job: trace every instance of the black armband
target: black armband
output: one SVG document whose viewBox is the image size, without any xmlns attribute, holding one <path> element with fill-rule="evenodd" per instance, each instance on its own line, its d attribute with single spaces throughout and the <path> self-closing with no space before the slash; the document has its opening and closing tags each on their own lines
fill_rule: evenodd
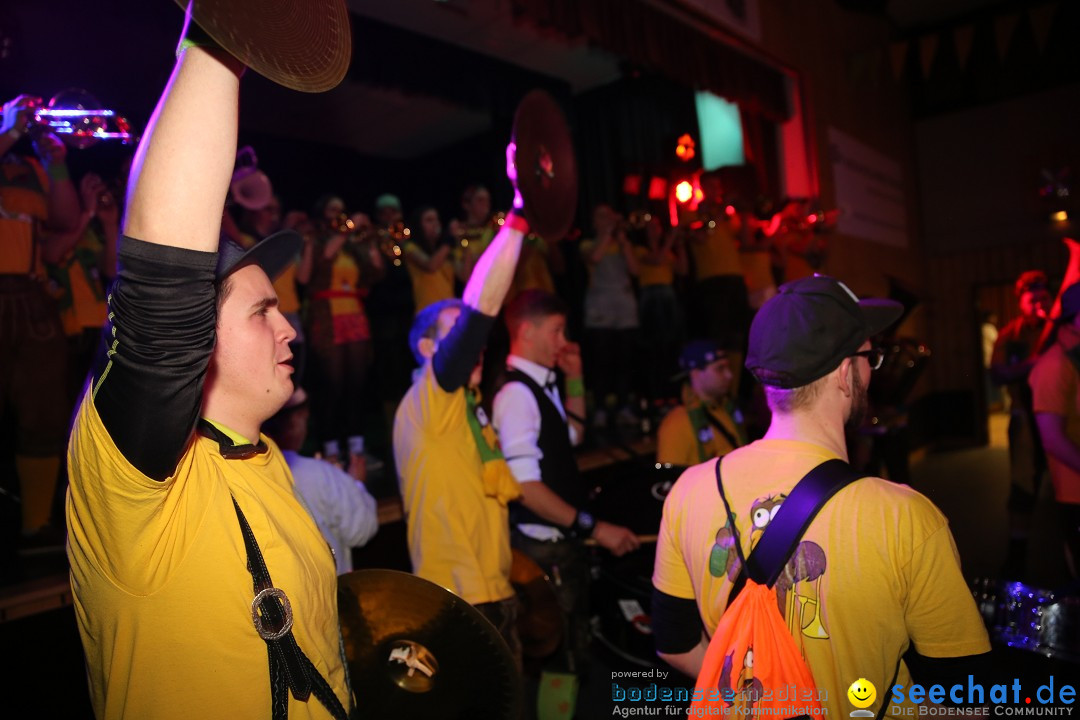
<svg viewBox="0 0 1080 720">
<path fill-rule="evenodd" d="M 438 348 L 433 359 L 433 370 L 439 386 L 446 392 L 453 392 L 466 385 L 473 370 L 476 366 L 485 347 L 489 333 L 495 321 L 494 317 L 486 315 L 475 309 L 464 305 L 454 326 L 446 336 L 438 342 Z"/>
<path fill-rule="evenodd" d="M 671 655 L 689 652 L 701 642 L 703 631 L 702 623 L 695 600 L 675 597 L 658 590 L 654 586 L 652 595 L 651 622 L 657 652 Z"/>
</svg>

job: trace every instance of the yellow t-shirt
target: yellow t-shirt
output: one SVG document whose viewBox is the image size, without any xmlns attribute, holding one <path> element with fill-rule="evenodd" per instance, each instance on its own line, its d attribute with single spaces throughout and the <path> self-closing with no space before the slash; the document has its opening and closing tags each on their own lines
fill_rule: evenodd
<svg viewBox="0 0 1080 720">
<path fill-rule="evenodd" d="M 657 440 L 657 462 L 678 465 L 695 465 L 703 460 L 700 455 L 698 438 L 696 437 L 689 413 L 684 405 L 679 405 L 668 413 L 659 426 Z M 725 455 L 736 448 L 722 434 L 709 426 L 709 436 L 705 443 L 706 459 Z M 740 434 L 733 419 L 723 408 L 714 407 L 707 410 L 731 433 L 732 437 L 738 438 Z"/>
<path fill-rule="evenodd" d="M 1055 414 L 1065 418 L 1065 435 L 1074 443 L 1080 445 L 1080 390 L 1077 371 L 1066 355 L 1060 343 L 1056 343 L 1037 360 L 1029 376 L 1029 384 L 1032 390 L 1034 412 Z M 1047 458 L 1056 502 L 1080 504 L 1080 474 L 1047 452 Z M 1068 327 L 1062 327 L 1062 333 L 1071 333 Z"/>
<path fill-rule="evenodd" d="M 651 253 L 648 247 L 638 246 L 634 248 L 634 253 L 639 262 L 638 282 L 640 287 L 645 287 L 653 285 L 672 285 L 674 281 L 674 274 L 675 258 L 672 252 L 667 252 L 662 262 L 658 264 L 649 263 Z"/>
<path fill-rule="evenodd" d="M 103 280 L 100 275 L 100 260 L 104 251 L 103 240 L 93 228 L 88 227 L 76 243 L 75 247 L 57 264 L 49 267 L 49 276 L 61 286 L 57 299 L 65 334 L 70 336 L 81 333 L 84 328 L 99 329 L 104 326 L 107 313 Z"/>
<path fill-rule="evenodd" d="M 360 276 L 360 267 L 351 254 L 343 250 L 336 255 L 331 266 L 330 290 L 357 291 Z M 329 307 L 332 316 L 340 316 L 357 314 L 361 312 L 360 300 L 352 295 L 345 297 L 329 297 Z"/>
<path fill-rule="evenodd" d="M 509 303 L 517 294 L 526 290 L 539 289 L 551 293 L 555 293 L 555 286 L 547 261 L 548 248 L 546 242 L 540 237 L 530 234 L 523 241 L 521 254 L 505 303 Z"/>
<path fill-rule="evenodd" d="M 35 158 L 10 156 L 0 159 L 0 203 L 4 217 L 0 217 L 0 246 L 4 247 L 0 255 L 0 274 L 34 275 L 40 278 L 44 276 L 44 267 L 34 242 L 34 235 L 37 225 L 48 218 L 47 194 L 51 186 L 50 180 L 42 166 Z"/>
<path fill-rule="evenodd" d="M 713 227 L 704 229 L 701 235 L 693 234 L 689 246 L 694 262 L 696 279 L 700 281 L 712 277 L 728 275 L 742 275 L 738 245 L 729 220 L 716 220 Z"/>
<path fill-rule="evenodd" d="M 118 452 L 88 395 L 80 407 L 72 432 L 68 456 L 71 479 L 67 501 L 68 549 L 75 608 L 86 657 L 95 714 L 98 718 L 175 718 L 208 717 L 264 719 L 270 716 L 271 696 L 266 644 L 257 633 L 252 620 L 253 580 L 247 569 L 247 555 L 230 491 L 243 511 L 258 542 L 275 586 L 285 591 L 292 605 L 295 640 L 348 708 L 344 668 L 339 653 L 335 563 L 314 521 L 295 496 L 292 477 L 279 449 L 264 436 L 270 451 L 245 460 L 225 460 L 212 440 L 195 436 L 170 479 L 160 483 L 141 474 Z M 302 703 L 289 695 L 290 719 L 331 717 L 314 696 Z"/>
<path fill-rule="evenodd" d="M 954 657 L 989 652 L 988 635 L 960 570 L 959 560 L 946 519 L 929 500 L 909 487 L 877 478 L 864 478 L 839 491 L 821 510 L 801 541 L 795 575 L 795 582 L 777 596 L 783 613 L 819 688 L 828 694 L 822 703 L 830 717 L 846 717 L 852 709 L 845 692 L 856 679 L 866 678 L 878 688 L 878 704 L 889 701 L 888 686 L 900 657 L 912 641 L 920 654 L 930 657 Z M 707 633 L 715 632 L 740 566 L 736 553 L 721 541 L 730 536 L 726 514 L 716 485 L 714 460 L 690 468 L 677 480 L 665 502 L 653 578 L 656 588 L 675 597 L 695 599 Z M 744 553 L 748 553 L 782 499 L 809 470 L 835 455 L 820 446 L 796 441 L 761 440 L 727 454 L 721 462 L 724 489 L 732 508 Z M 910 672 L 902 663 L 895 683 L 911 686 Z"/>
<path fill-rule="evenodd" d="M 745 283 L 749 294 L 762 291 L 775 286 L 775 281 L 773 276 L 771 256 L 767 250 L 742 251 L 739 256 Z"/>
<path fill-rule="evenodd" d="M 412 282 L 415 310 L 418 314 L 422 309 L 438 301 L 454 297 L 454 286 L 455 278 L 453 265 L 449 258 L 434 272 L 428 272 L 411 262 L 406 261 L 406 266 Z M 415 242 L 408 242 L 405 247 L 405 255 L 419 255 L 425 262 L 429 256 Z"/>
<path fill-rule="evenodd" d="M 428 363 L 403 398 L 396 412 L 393 434 L 393 448 L 407 523 L 407 537 L 414 573 L 454 592 L 472 605 L 502 600 L 515 594 L 509 579 L 511 560 L 508 512 L 496 499 L 485 495 L 482 481 L 483 464 L 467 421 L 467 405 L 464 388 L 448 394 L 437 384 L 432 366 Z"/>
</svg>

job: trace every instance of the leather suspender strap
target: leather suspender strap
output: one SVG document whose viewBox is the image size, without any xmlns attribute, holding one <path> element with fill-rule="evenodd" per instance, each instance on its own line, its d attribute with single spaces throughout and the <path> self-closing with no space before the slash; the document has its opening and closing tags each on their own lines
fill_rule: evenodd
<svg viewBox="0 0 1080 720">
<path fill-rule="evenodd" d="M 292 632 L 293 618 L 291 604 L 283 591 L 274 587 L 260 549 L 246 518 L 233 496 L 232 500 L 243 535 L 248 559 L 248 569 L 252 575 L 255 597 L 252 603 L 252 619 L 259 634 L 267 644 L 268 650 L 273 720 L 286 720 L 288 716 L 289 693 L 304 703 L 313 694 L 336 720 L 348 720 L 348 714 L 326 680 L 299 647 Z"/>
</svg>

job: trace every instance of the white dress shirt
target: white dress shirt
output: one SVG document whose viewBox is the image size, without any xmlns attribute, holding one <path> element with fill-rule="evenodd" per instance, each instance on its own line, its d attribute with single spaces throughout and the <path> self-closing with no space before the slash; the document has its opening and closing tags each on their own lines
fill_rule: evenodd
<svg viewBox="0 0 1080 720">
<path fill-rule="evenodd" d="M 299 497 L 312 515 L 324 537 L 333 549 L 339 576 L 352 570 L 351 548 L 364 545 L 378 530 L 377 503 L 363 484 L 331 463 L 321 460 L 302 456 L 292 451 L 283 451 L 283 455 L 292 472 Z"/>
<path fill-rule="evenodd" d="M 513 475 L 519 483 L 541 481 L 540 461 L 544 454 L 538 446 L 541 423 L 541 412 L 536 398 L 528 387 L 520 381 L 512 381 L 505 384 L 496 395 L 493 404 L 493 424 L 498 434 L 501 448 Z M 511 354 L 507 360 L 508 367 L 521 371 L 541 386 L 565 420 L 566 412 L 555 384 L 556 374 L 553 370 L 521 357 Z M 519 529 L 531 537 L 543 540 L 558 539 L 562 534 L 550 526 L 530 525 L 520 525 Z M 567 423 L 571 445 L 577 445 L 579 440 L 573 424 Z"/>
</svg>

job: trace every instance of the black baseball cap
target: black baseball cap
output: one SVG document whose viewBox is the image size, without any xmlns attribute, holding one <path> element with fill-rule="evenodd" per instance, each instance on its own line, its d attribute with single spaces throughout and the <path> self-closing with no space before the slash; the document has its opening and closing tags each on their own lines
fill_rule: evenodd
<svg viewBox="0 0 1080 720">
<path fill-rule="evenodd" d="M 683 347 L 678 361 L 681 373 L 685 374 L 692 370 L 704 368 L 717 360 L 727 357 L 728 353 L 735 350 L 738 346 L 727 338 L 721 339 L 697 339 L 687 342 Z"/>
<path fill-rule="evenodd" d="M 302 245 L 302 237 L 293 230 L 284 230 L 271 235 L 247 249 L 228 239 L 222 238 L 219 244 L 216 278 L 220 281 L 243 265 L 252 264 L 259 265 L 273 282 L 296 257 Z"/>
<path fill-rule="evenodd" d="M 762 384 L 782 388 L 795 388 L 807 385 L 831 372 L 847 357 L 858 351 L 859 347 L 870 338 L 891 326 L 902 314 L 903 306 L 896 301 L 878 298 L 860 299 L 843 283 L 831 277 L 816 274 L 781 286 L 777 294 L 761 307 L 751 324 L 746 366 Z"/>
</svg>

